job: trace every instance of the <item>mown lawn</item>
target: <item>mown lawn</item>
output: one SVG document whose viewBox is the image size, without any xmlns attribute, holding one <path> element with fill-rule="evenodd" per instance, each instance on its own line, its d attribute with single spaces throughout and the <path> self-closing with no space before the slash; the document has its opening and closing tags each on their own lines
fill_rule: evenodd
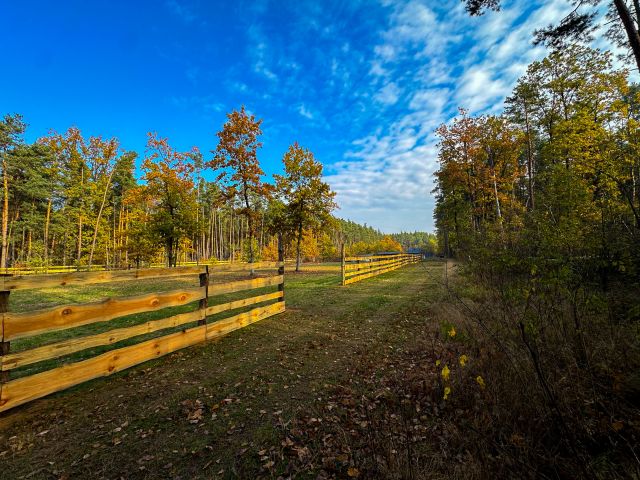
<svg viewBox="0 0 640 480">
<path fill-rule="evenodd" d="M 407 350 L 424 329 L 434 327 L 428 306 L 441 296 L 442 264 L 430 262 L 411 266 L 345 287 L 339 286 L 339 273 L 319 269 L 286 276 L 287 312 L 232 333 L 218 341 L 192 347 L 104 379 L 95 380 L 0 415 L 0 478 L 233 478 L 276 477 L 288 467 L 281 454 L 288 445 L 291 422 L 317 410 L 336 389 L 351 383 L 352 377 L 364 364 L 388 368 L 395 352 Z M 111 287 L 114 291 L 95 290 L 98 286 L 75 293 L 84 300 L 126 291 L 127 285 Z M 305 445 L 296 445 L 300 458 L 313 455 L 313 449 L 304 450 Z M 315 478 L 314 466 L 299 471 L 294 474 Z M 346 457 L 341 475 L 355 473 Z M 18 305 L 29 305 L 27 297 L 15 299 Z M 320 465 L 311 458 L 304 461 L 308 465 Z M 152 282 L 143 288 L 158 288 Z"/>
</svg>

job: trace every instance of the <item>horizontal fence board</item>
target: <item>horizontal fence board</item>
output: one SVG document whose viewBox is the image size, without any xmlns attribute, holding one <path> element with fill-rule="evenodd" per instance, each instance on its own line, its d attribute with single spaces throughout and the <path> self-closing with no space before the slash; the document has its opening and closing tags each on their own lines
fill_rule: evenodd
<svg viewBox="0 0 640 480">
<path fill-rule="evenodd" d="M 365 268 L 369 268 L 386 265 L 393 264 L 409 260 L 405 258 L 395 258 L 393 259 L 378 261 L 367 262 L 357 263 L 351 263 L 345 264 L 345 269 L 351 271 Z"/>
<path fill-rule="evenodd" d="M 400 267 L 394 267 L 392 268 L 386 269 L 382 271 L 377 272 L 356 277 L 353 277 L 349 279 L 345 280 L 345 285 L 357 282 L 366 279 L 383 274 L 396 269 Z"/>
<path fill-rule="evenodd" d="M 60 367 L 30 376 L 14 380 L 0 385 L 0 412 L 30 401 L 95 378 L 106 376 L 198 343 L 221 336 L 234 330 L 281 312 L 285 309 L 284 302 L 278 302 L 272 305 L 255 309 L 212 324 L 206 324 L 108 352 L 92 358 Z"/>
<path fill-rule="evenodd" d="M 100 272 L 137 271 L 133 269 L 116 269 L 110 270 L 106 265 L 94 265 L 90 268 L 86 266 L 78 267 L 74 265 L 69 266 L 27 267 L 9 267 L 0 269 L 0 273 L 18 276 L 23 275 L 33 276 L 34 275 L 47 275 L 65 273 L 79 273 Z M 203 268 L 208 266 L 211 271 L 218 271 L 259 269 L 278 268 L 281 262 L 268 261 L 251 263 L 245 262 L 238 262 L 220 261 L 211 263 L 210 262 L 180 262 L 171 270 L 188 267 L 189 268 Z M 151 264 L 147 268 L 138 270 L 152 270 L 167 269 L 166 264 Z"/>
<path fill-rule="evenodd" d="M 0 387 L 0 412 L 29 401 L 70 387 L 89 380 L 112 374 L 148 360 L 159 357 L 185 347 L 204 341 L 206 333 L 206 324 L 194 328 L 149 341 L 115 350 L 97 356 L 90 359 L 70 364 L 30 376 L 10 381 Z"/>
<path fill-rule="evenodd" d="M 36 289 L 64 286 L 82 285 L 126 281 L 141 279 L 161 278 L 200 274 L 206 272 L 206 266 L 190 266 L 186 267 L 164 268 L 154 268 L 134 270 L 123 270 L 88 272 L 77 272 L 62 274 L 0 277 L 0 290 L 13 290 Z"/>
<path fill-rule="evenodd" d="M 83 304 L 61 306 L 33 312 L 17 313 L 6 313 L 4 320 L 4 337 L 5 341 L 47 332 L 71 328 L 92 323 L 106 321 L 122 316 L 153 311 L 169 307 L 184 305 L 206 297 L 206 288 L 187 289 L 122 298 L 109 298 L 99 302 Z"/>
<path fill-rule="evenodd" d="M 349 280 L 353 278 L 357 278 L 362 277 L 365 275 L 370 275 L 366 278 L 370 278 L 374 274 L 380 274 L 390 270 L 398 268 L 403 266 L 405 264 L 395 264 L 373 269 L 367 271 L 361 272 L 351 275 L 345 275 L 345 279 Z"/>
<path fill-rule="evenodd" d="M 381 259 L 388 259 L 401 257 L 401 256 L 405 254 L 394 254 L 390 255 L 379 255 L 363 256 L 359 256 L 345 257 L 345 261 L 349 262 L 350 261 L 363 261 Z"/>
<path fill-rule="evenodd" d="M 254 268 L 256 269 L 277 267 L 284 262 L 270 261 L 266 261 L 250 263 L 248 262 L 236 262 L 220 261 L 211 263 L 205 262 L 180 262 L 177 266 L 186 266 L 188 267 L 199 266 L 203 267 L 208 266 L 210 271 L 220 269 L 247 269 Z M 163 265 L 157 264 L 151 264 L 150 268 L 159 268 Z"/>
<path fill-rule="evenodd" d="M 268 306 L 254 309 L 248 312 L 243 313 L 207 325 L 207 331 L 206 338 L 209 340 L 225 335 L 232 331 L 246 326 L 273 315 L 281 313 L 285 311 L 285 302 L 281 301 Z"/>
<path fill-rule="evenodd" d="M 352 272 L 356 272 L 360 270 L 365 270 L 383 266 L 395 264 L 399 262 L 403 261 L 403 259 L 396 259 L 387 261 L 379 262 L 374 262 L 354 264 L 349 264 L 345 265 L 345 270 L 347 273 Z"/>
<path fill-rule="evenodd" d="M 114 344 L 123 340 L 165 329 L 205 319 L 204 310 L 196 310 L 191 312 L 176 315 L 166 318 L 147 322 L 129 327 L 120 328 L 89 336 L 66 340 L 19 352 L 8 354 L 0 358 L 1 370 L 4 371 L 71 354 L 80 351 L 95 347 Z"/>
<path fill-rule="evenodd" d="M 405 254 L 400 255 L 378 256 L 381 260 L 379 261 L 364 261 L 361 263 L 344 264 L 343 277 L 343 285 L 347 285 L 388 272 L 409 264 L 415 263 L 420 260 L 420 255 Z M 350 257 L 351 260 L 358 259 L 368 259 L 372 257 Z"/>
<path fill-rule="evenodd" d="M 214 272 L 219 270 L 223 271 L 234 270 L 240 270 L 261 269 L 276 268 L 281 266 L 285 263 L 281 262 L 256 262 L 252 264 L 248 263 L 236 263 L 224 264 L 220 265 L 214 264 L 209 265 L 210 271 Z"/>
<path fill-rule="evenodd" d="M 284 282 L 284 275 L 279 275 L 277 276 L 273 276 L 248 280 L 237 281 L 218 284 L 214 283 L 210 283 L 208 287 L 208 293 L 209 297 L 224 294 L 259 288 L 269 286 L 277 285 Z"/>
<path fill-rule="evenodd" d="M 206 310 L 206 316 L 217 314 L 229 310 L 240 308 L 251 305 L 267 301 L 281 298 L 283 295 L 283 291 L 279 291 L 245 299 L 229 302 L 223 304 L 210 306 Z"/>
</svg>

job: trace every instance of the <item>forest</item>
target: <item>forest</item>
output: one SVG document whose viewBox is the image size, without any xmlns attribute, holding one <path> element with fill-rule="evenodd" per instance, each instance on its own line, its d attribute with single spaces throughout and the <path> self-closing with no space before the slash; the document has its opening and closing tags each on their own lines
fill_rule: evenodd
<svg viewBox="0 0 640 480">
<path fill-rule="evenodd" d="M 220 141 L 210 160 L 197 149 L 181 152 L 172 147 L 168 139 L 149 132 L 143 159 L 135 152 L 122 150 L 117 138 L 85 137 L 78 128 L 72 127 L 63 133 L 53 132 L 29 145 L 23 140 L 27 124 L 19 114 L 6 114 L 0 124 L 0 149 L 2 184 L 2 231 L 1 268 L 62 266 L 120 268 L 138 267 L 157 263 L 171 265 L 181 262 L 252 261 L 277 259 L 277 234 L 283 234 L 287 256 L 314 261 L 339 259 L 341 244 L 350 255 L 417 248 L 429 252 L 435 251 L 435 236 L 424 232 L 408 232 L 386 235 L 374 228 L 334 217 L 334 194 L 322 179 L 322 164 L 315 159 L 312 152 L 294 143 L 283 157 L 284 174 L 266 183 L 257 155 L 261 121 L 246 113 L 244 108 L 229 114 L 229 120 L 218 135 Z M 246 155 L 234 155 L 239 148 L 246 148 Z M 214 181 L 204 179 L 207 172 L 215 177 Z"/>
<path fill-rule="evenodd" d="M 506 100 L 502 115 L 471 115 L 463 109 L 453 121 L 438 128 L 439 141 L 435 215 L 439 245 L 447 255 L 464 262 L 465 280 L 454 291 L 454 303 L 462 302 L 471 342 L 478 351 L 491 352 L 484 366 L 500 393 L 495 402 L 496 423 L 482 434 L 503 439 L 506 424 L 521 432 L 523 437 L 504 441 L 528 453 L 523 467 L 549 477 L 572 468 L 580 478 L 624 478 L 637 468 L 637 403 L 640 393 L 638 328 L 640 309 L 640 88 L 629 80 L 629 71 L 615 67 L 612 54 L 573 44 L 531 64 Z M 517 448 L 505 448 L 506 456 L 515 461 Z"/>
</svg>

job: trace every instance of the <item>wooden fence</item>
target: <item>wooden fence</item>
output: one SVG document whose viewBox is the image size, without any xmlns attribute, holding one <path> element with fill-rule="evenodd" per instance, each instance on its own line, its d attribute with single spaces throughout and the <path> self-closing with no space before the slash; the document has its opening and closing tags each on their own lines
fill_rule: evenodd
<svg viewBox="0 0 640 480">
<path fill-rule="evenodd" d="M 342 285 L 347 285 L 353 283 L 394 270 L 403 266 L 420 261 L 422 257 L 418 254 L 402 254 L 361 256 L 345 257 L 343 248 L 342 261 Z"/>
<path fill-rule="evenodd" d="M 121 269 L 111 269 L 104 265 L 92 265 L 90 269 L 88 266 L 65 265 L 49 265 L 49 266 L 17 267 L 12 267 L 0 268 L 0 274 L 11 275 L 27 275 L 46 274 L 69 273 L 75 272 L 119 270 Z M 258 269 L 272 268 L 279 263 L 273 261 L 255 262 L 251 264 L 245 262 L 215 261 L 201 262 L 181 262 L 177 264 L 178 267 L 193 266 L 207 266 L 216 271 L 224 271 Z M 166 268 L 166 264 L 155 263 L 148 265 L 148 268 Z M 293 263 L 293 260 L 287 260 L 286 263 Z"/>
<path fill-rule="evenodd" d="M 99 377 L 107 376 L 133 366 L 195 344 L 219 337 L 237 329 L 284 311 L 284 262 L 277 262 L 277 275 L 223 283 L 210 283 L 208 266 L 199 266 L 155 269 L 91 272 L 78 272 L 56 275 L 39 275 L 0 277 L 0 412 L 41 397 Z M 199 287 L 127 297 L 109 298 L 101 302 L 67 305 L 30 312 L 12 313 L 8 311 L 10 292 L 20 290 L 141 280 L 145 279 L 193 276 L 193 285 L 198 279 Z M 191 304 L 197 301 L 199 306 L 194 310 L 128 326 L 58 341 L 15 352 L 10 351 L 10 343 L 15 340 L 100 322 L 107 322 L 125 316 Z M 47 370 L 13 379 L 9 375 L 12 370 L 93 348 L 113 345 L 119 342 L 162 330 L 170 330 L 161 336 L 143 339 L 137 343 L 110 350 L 92 357 L 59 366 L 55 365 Z M 214 303 L 213 298 L 231 293 L 248 291 L 276 286 L 278 290 L 229 301 Z M 207 323 L 207 317 L 256 305 L 250 310 Z"/>
</svg>

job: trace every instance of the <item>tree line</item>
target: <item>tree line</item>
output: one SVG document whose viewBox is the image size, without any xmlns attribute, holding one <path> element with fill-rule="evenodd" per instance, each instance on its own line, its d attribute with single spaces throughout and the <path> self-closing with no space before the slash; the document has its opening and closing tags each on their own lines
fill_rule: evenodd
<svg viewBox="0 0 640 480">
<path fill-rule="evenodd" d="M 576 45 L 568 45 L 531 64 L 508 98 L 502 115 L 471 115 L 465 110 L 437 130 L 439 135 L 435 217 L 440 248 L 449 256 L 456 257 L 463 272 L 450 287 L 461 306 L 466 323 L 463 334 L 492 390 L 491 420 L 482 420 L 488 426 L 470 437 L 487 452 L 514 432 L 526 432 L 516 450 L 502 450 L 497 470 L 508 461 L 519 466 L 507 476 L 574 476 L 596 478 L 633 476 L 639 466 L 634 445 L 639 430 L 632 424 L 639 411 L 637 374 L 640 362 L 637 336 L 640 313 L 640 88 L 629 81 L 627 70 L 615 68 L 610 54 Z M 483 409 L 469 399 L 464 407 Z"/>
<path fill-rule="evenodd" d="M 620 275 L 635 279 L 640 271 L 640 252 L 637 247 L 640 236 L 640 89 L 627 81 L 628 72 L 613 68 L 610 54 L 579 46 L 573 46 L 555 52 L 530 66 L 506 101 L 504 115 L 471 116 L 463 110 L 452 122 L 439 128 L 439 168 L 437 172 L 437 202 L 435 215 L 441 247 L 450 255 L 494 256 L 527 268 L 541 262 L 559 267 L 572 266 L 564 275 L 576 275 L 578 283 L 594 280 L 604 286 Z"/>
<path fill-rule="evenodd" d="M 122 150 L 117 138 L 86 137 L 74 126 L 63 133 L 53 132 L 29 145 L 23 138 L 27 125 L 19 114 L 5 115 L 0 122 L 0 155 L 2 208 L 0 267 L 18 266 L 37 267 L 60 265 L 86 268 L 99 265 L 108 268 L 138 267 L 154 263 L 165 263 L 171 266 L 188 261 L 251 261 L 277 259 L 277 235 L 283 235 L 285 254 L 301 259 L 337 260 L 342 242 L 350 254 L 369 253 L 390 248 L 402 250 L 400 243 L 380 245 L 385 236 L 372 228 L 335 218 L 331 213 L 337 206 L 328 184 L 322 180 L 322 165 L 309 150 L 294 142 L 283 156 L 283 174 L 266 183 L 258 158 L 262 122 L 243 108 L 230 113 L 218 135 L 218 143 L 208 159 L 197 148 L 181 152 L 156 133 L 149 133 L 143 158 L 135 152 Z M 136 176 L 138 162 L 140 175 Z"/>
</svg>

